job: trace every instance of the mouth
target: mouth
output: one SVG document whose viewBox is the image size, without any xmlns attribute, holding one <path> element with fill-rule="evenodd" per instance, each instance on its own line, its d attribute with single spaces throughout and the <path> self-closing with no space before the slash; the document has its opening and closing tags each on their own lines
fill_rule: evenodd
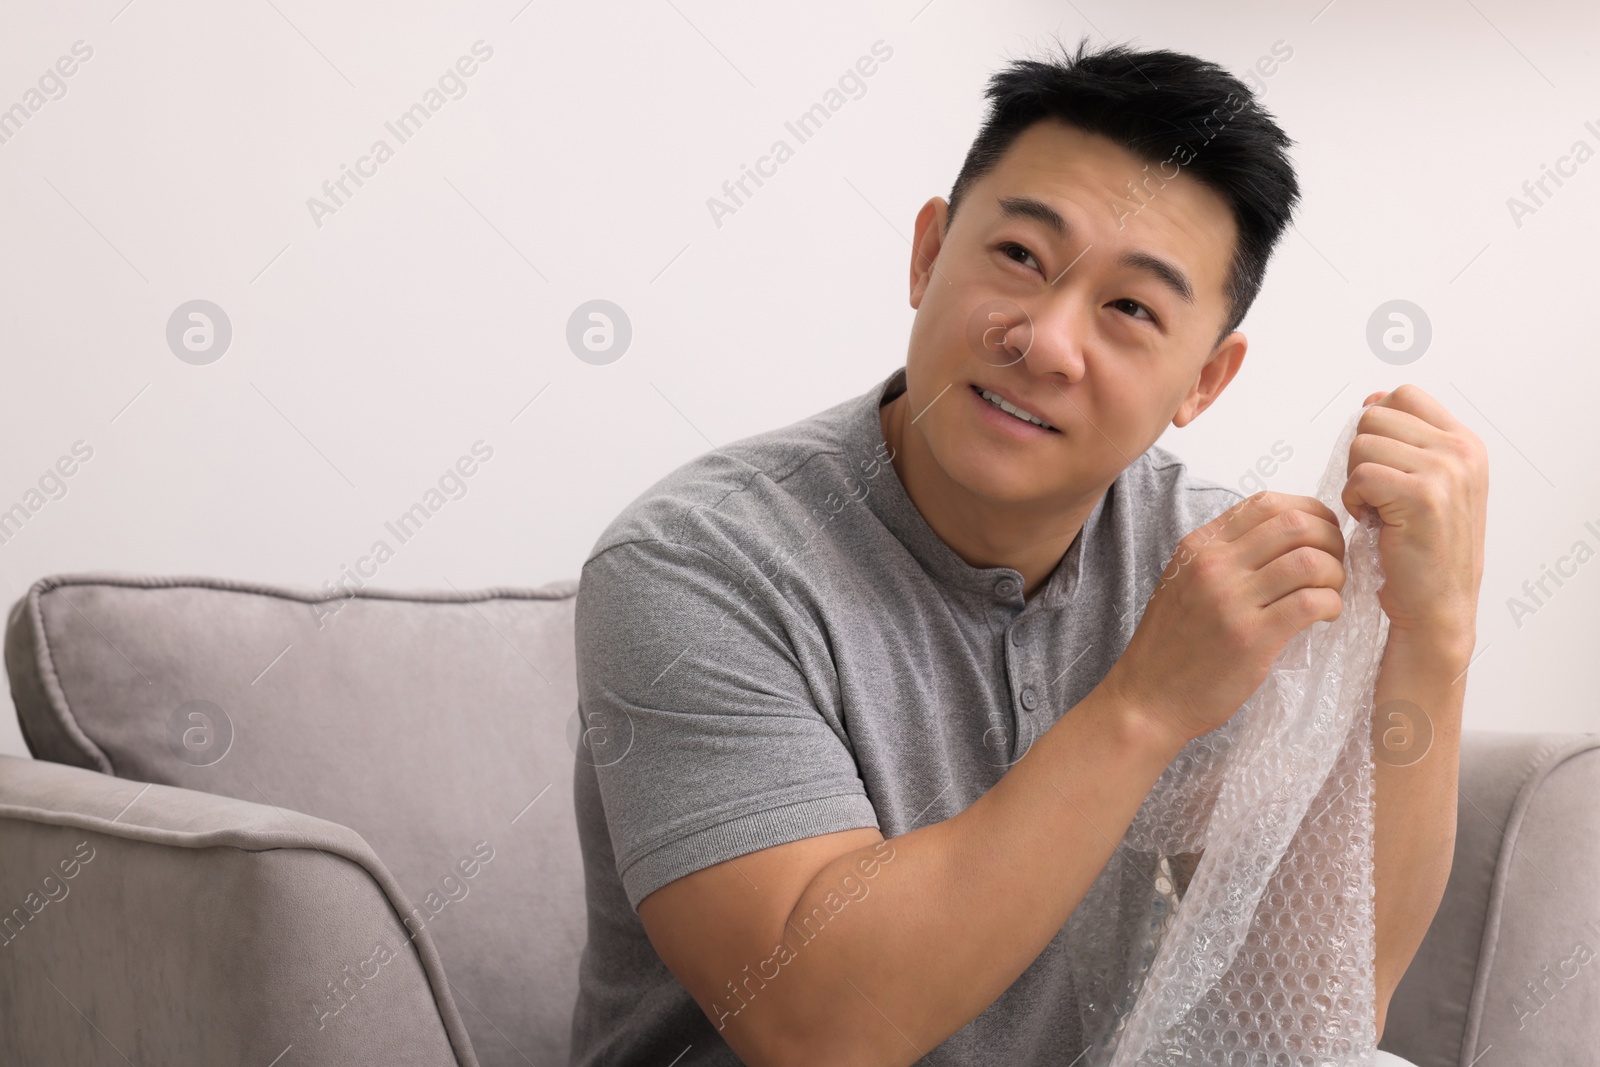
<svg viewBox="0 0 1600 1067">
<path fill-rule="evenodd" d="M 1055 434 L 1061 434 L 1060 430 L 1037 416 L 1011 403 L 993 391 L 972 384 L 968 388 L 980 402 L 1019 424 L 1032 427 L 1037 431 Z"/>
</svg>

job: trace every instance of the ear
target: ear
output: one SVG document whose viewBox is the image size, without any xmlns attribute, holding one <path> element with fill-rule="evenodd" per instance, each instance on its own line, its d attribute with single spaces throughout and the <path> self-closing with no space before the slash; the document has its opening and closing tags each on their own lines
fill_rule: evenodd
<svg viewBox="0 0 1600 1067">
<path fill-rule="evenodd" d="M 1223 339 L 1203 366 L 1174 414 L 1171 424 L 1181 428 L 1197 417 L 1217 399 L 1241 367 L 1248 344 L 1247 336 L 1235 330 Z"/>
<path fill-rule="evenodd" d="M 910 307 L 917 309 L 934 274 L 934 263 L 944 241 L 948 204 L 942 197 L 934 197 L 927 201 L 920 210 L 916 218 L 910 267 Z"/>
</svg>

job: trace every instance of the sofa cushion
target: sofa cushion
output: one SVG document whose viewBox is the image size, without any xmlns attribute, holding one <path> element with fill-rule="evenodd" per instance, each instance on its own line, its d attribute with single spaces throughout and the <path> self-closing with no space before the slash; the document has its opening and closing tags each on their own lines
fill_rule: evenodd
<svg viewBox="0 0 1600 1067">
<path fill-rule="evenodd" d="M 1600 915 L 1592 907 L 1600 866 L 1600 734 L 1546 734 L 1464 731 L 1462 735 L 1456 841 L 1450 877 L 1435 919 L 1390 1002 L 1382 1046 L 1424 1067 L 1463 1067 L 1467 1065 L 1592 1063 L 1598 1022 L 1594 1011 L 1600 968 Z"/>
<path fill-rule="evenodd" d="M 429 929 L 482 1064 L 565 1063 L 585 921 L 581 865 L 571 793 L 576 696 L 572 632 L 576 579 L 525 590 L 408 593 L 363 588 L 344 598 L 316 591 L 208 578 L 160 578 L 102 573 L 46 577 L 11 610 L 4 655 L 24 736 L 34 756 L 146 782 L 178 786 L 273 806 L 291 827 L 299 812 L 352 828 L 374 848 L 411 902 L 408 927 Z"/>
</svg>

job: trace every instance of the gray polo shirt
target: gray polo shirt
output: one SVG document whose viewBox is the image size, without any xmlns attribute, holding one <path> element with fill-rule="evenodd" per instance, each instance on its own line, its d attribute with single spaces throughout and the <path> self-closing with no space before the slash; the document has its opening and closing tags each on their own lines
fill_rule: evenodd
<svg viewBox="0 0 1600 1067">
<path fill-rule="evenodd" d="M 1119 657 L 1178 539 L 1243 498 L 1231 489 L 1191 477 L 1175 455 L 1154 446 L 1130 464 L 1101 499 L 1045 585 L 1024 603 L 1018 570 L 970 566 L 937 536 L 908 497 L 889 459 L 877 409 L 905 389 L 902 367 L 863 394 L 788 426 L 746 438 L 696 458 L 650 487 L 606 528 L 583 566 L 576 608 L 577 676 L 585 743 L 579 747 L 574 788 L 585 870 L 589 930 L 573 1024 L 573 1064 L 618 1065 L 729 1065 L 741 1062 L 652 948 L 635 909 L 646 894 L 696 870 L 780 843 L 856 827 L 877 827 L 887 839 L 956 815 L 988 791 L 1046 729 L 1090 692 Z M 997 1001 L 925 1057 L 928 1064 L 1066 1064 L 1082 1052 L 1079 1007 L 1060 933 Z M 781 974 L 780 964 L 758 957 L 749 962 L 764 975 Z M 731 1014 L 742 1003 L 730 991 L 722 1002 Z M 744 981 L 747 996 L 761 996 L 762 983 Z"/>
</svg>

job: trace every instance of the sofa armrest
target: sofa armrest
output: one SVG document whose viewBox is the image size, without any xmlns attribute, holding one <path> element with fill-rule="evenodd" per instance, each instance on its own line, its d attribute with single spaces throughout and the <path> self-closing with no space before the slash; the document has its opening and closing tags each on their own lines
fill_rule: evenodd
<svg viewBox="0 0 1600 1067">
<path fill-rule="evenodd" d="M 275 1065 L 378 1063 L 477 1066 L 430 935 L 401 922 L 407 908 L 401 890 L 362 837 L 345 827 L 291 811 L 178 788 L 143 784 L 48 762 L 0 756 L 0 1050 L 0 1062 L 101 1064 L 176 1062 Z"/>
<path fill-rule="evenodd" d="M 1462 739 L 1456 845 L 1450 877 L 1439 909 L 1417 954 L 1391 1000 L 1381 1047 L 1425 1067 L 1591 1063 L 1600 1039 L 1600 912 L 1594 903 L 1600 882 L 1600 734 L 1541 734 L 1464 731 Z"/>
</svg>

